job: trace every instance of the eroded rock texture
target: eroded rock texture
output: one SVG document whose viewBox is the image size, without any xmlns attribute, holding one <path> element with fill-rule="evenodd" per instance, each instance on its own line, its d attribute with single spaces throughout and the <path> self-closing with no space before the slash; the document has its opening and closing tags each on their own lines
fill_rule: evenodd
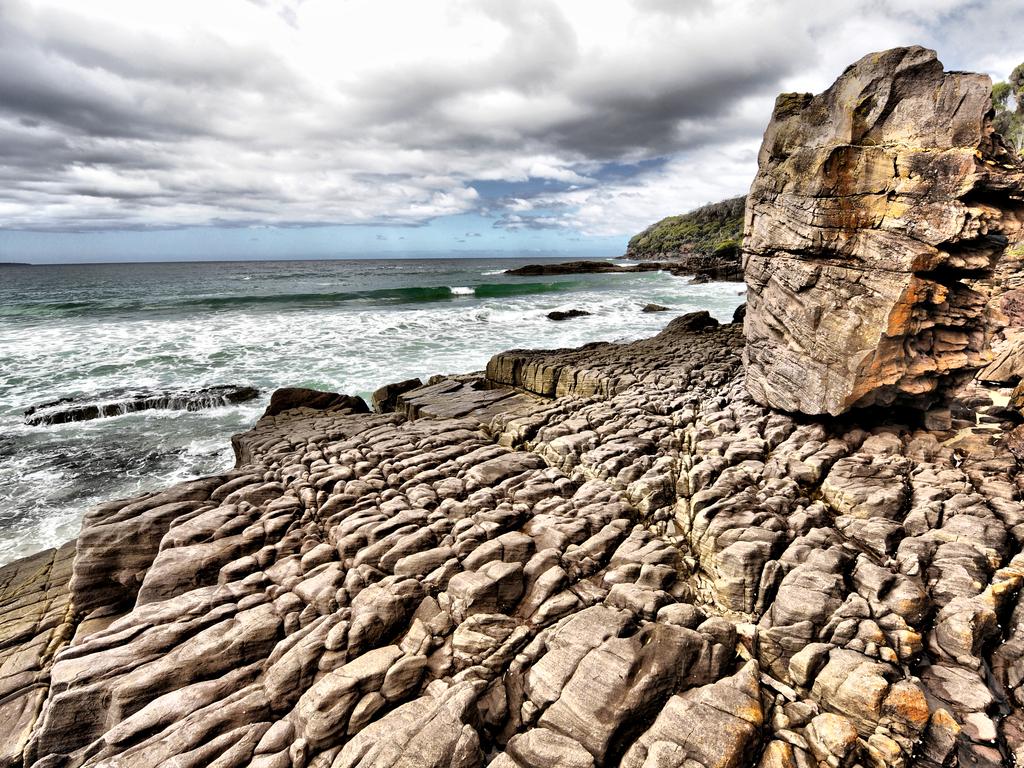
<svg viewBox="0 0 1024 768">
<path fill-rule="evenodd" d="M 848 68 L 832 87 L 820 95 L 784 94 L 778 99 L 760 151 L 759 170 L 748 197 L 744 241 L 748 302 L 746 320 L 748 388 L 756 401 L 775 408 L 811 414 L 840 414 L 851 407 L 934 400 L 964 372 L 987 363 L 989 277 L 1011 238 L 1017 237 L 1024 221 L 1024 181 L 1019 164 L 993 133 L 989 119 L 991 84 L 988 76 L 944 71 L 933 51 L 913 46 L 870 55 Z"/>
<path fill-rule="evenodd" d="M 653 340 L 559 352 L 511 352 L 492 359 L 493 380 L 445 379 L 395 395 L 396 412 L 370 413 L 350 398 L 282 395 L 252 431 L 236 437 L 237 470 L 92 511 L 78 541 L 68 604 L 67 549 L 0 570 L 0 626 L 18 628 L 4 635 L 5 710 L 15 732 L 4 736 L 0 765 L 315 768 L 606 766 L 999 766 L 1024 750 L 1024 610 L 1017 594 L 1024 578 L 1024 514 L 1015 462 L 996 423 L 941 434 L 897 426 L 793 418 L 765 409 L 747 395 L 741 362 L 742 331 L 697 315 L 678 319 Z M 983 417 L 991 403 L 980 389 L 958 405 L 958 419 Z"/>
<path fill-rule="evenodd" d="M 0 765 L 20 765 L 22 755 L 37 717 L 46 699 L 49 683 L 49 669 L 56 651 L 69 641 L 74 630 L 74 619 L 68 584 L 75 547 L 72 543 L 57 550 L 44 551 L 0 569 L 0 735 Z"/>
</svg>

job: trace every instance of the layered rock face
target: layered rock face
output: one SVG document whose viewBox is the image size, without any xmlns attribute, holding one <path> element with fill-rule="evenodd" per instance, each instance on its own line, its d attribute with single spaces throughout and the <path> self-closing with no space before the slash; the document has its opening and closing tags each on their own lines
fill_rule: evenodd
<svg viewBox="0 0 1024 768">
<path fill-rule="evenodd" d="M 940 397 L 944 388 L 987 362 L 986 337 L 988 329 L 986 281 L 1006 247 L 1024 225 L 1024 177 L 1018 164 L 993 134 L 989 120 L 991 81 L 983 75 L 944 71 L 933 51 L 913 46 L 869 55 L 847 69 L 831 88 L 818 96 L 791 94 L 780 95 L 759 154 L 759 171 L 748 196 L 744 241 L 748 304 L 745 329 L 748 388 L 756 401 L 772 407 L 810 414 L 839 414 L 855 406 L 885 405 L 898 401 L 926 403 Z"/>
</svg>

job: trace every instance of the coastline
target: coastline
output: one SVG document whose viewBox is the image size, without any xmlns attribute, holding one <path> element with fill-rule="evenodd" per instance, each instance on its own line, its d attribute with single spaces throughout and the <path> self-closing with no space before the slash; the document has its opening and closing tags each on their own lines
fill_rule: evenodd
<svg viewBox="0 0 1024 768">
<path fill-rule="evenodd" d="M 533 345 L 573 346 L 601 339 L 633 340 L 659 331 L 667 317 L 640 314 L 641 307 L 653 300 L 680 313 L 707 306 L 723 321 L 731 317 L 743 286 L 721 283 L 694 286 L 667 273 L 520 278 L 498 273 L 532 262 L 516 259 L 394 262 L 275 263 L 54 268 L 0 287 L 0 345 L 6 352 L 0 363 L 0 495 L 10 501 L 0 513 L 0 564 L 76 536 L 85 509 L 110 499 L 130 496 L 232 466 L 228 437 L 254 424 L 276 386 L 293 385 L 369 396 L 387 381 L 482 369 L 491 355 L 508 348 Z M 580 307 L 593 315 L 559 326 L 545 317 L 549 312 Z M 26 424 L 25 410 L 59 401 L 56 409 L 37 410 L 40 426 Z M 114 412 L 117 418 L 75 419 Z M 235 396 L 256 389 L 255 400 Z"/>
<path fill-rule="evenodd" d="M 941 738 L 919 690 L 895 682 L 894 671 L 933 637 L 920 612 L 906 613 L 912 581 L 872 592 L 873 564 L 891 534 L 867 517 L 893 494 L 948 495 L 950 454 L 962 456 L 958 477 L 995 505 L 1005 493 L 1000 476 L 1014 459 L 985 426 L 956 435 L 900 425 L 784 416 L 753 404 L 743 387 L 741 328 L 697 313 L 677 318 L 656 337 L 627 344 L 596 343 L 574 350 L 504 352 L 492 358 L 485 374 L 446 378 L 397 394 L 392 413 L 368 413 L 350 398 L 292 391 L 249 431 L 236 436 L 234 470 L 92 510 L 82 527 L 72 574 L 67 546 L 41 568 L 42 554 L 0 569 L 0 579 L 32 570 L 19 595 L 4 593 L 2 624 L 31 626 L 3 649 L 5 706 L 22 717 L 0 765 L 57 754 L 78 765 L 84 753 L 152 760 L 200 747 L 195 724 L 213 717 L 251 749 L 300 743 L 347 766 L 374 754 L 376 738 L 409 744 L 429 711 L 444 724 L 424 742 L 434 756 L 457 753 L 471 721 L 477 748 L 506 748 L 542 760 L 538 738 L 588 712 L 591 751 L 610 757 L 622 728 L 657 724 L 671 709 L 676 674 L 714 698 L 781 696 L 815 712 L 846 711 L 839 686 L 854 660 L 883 693 L 878 709 L 860 713 L 865 728 L 888 727 L 930 744 Z M 871 601 L 881 634 L 872 647 L 835 635 L 831 643 L 799 641 L 804 624 L 822 626 L 841 601 L 849 568 L 856 574 L 849 595 Z M 723 749 L 742 750 L 761 726 L 761 718 L 740 727 L 720 709 L 692 711 L 701 732 L 723 733 Z M 620 643 L 624 662 L 641 672 L 629 682 L 612 682 L 589 667 L 608 664 L 601 641 Z M 984 577 L 1003 593 L 1024 584 L 1024 556 Z M 564 679 L 556 702 L 520 687 L 544 668 Z M 573 676 L 562 651 L 580 642 L 586 676 Z M 937 657 L 927 675 L 960 674 L 958 661 Z M 791 672 L 812 647 L 816 659 L 801 676 Z M 804 599 L 809 583 L 828 589 L 817 600 Z M 924 523 L 910 539 L 933 540 L 932 528 Z M 981 546 L 993 546 L 988 529 L 972 530 Z M 522 700 L 498 704 L 495 686 Z M 49 594 L 46 612 L 25 594 Z M 160 700 L 159 728 L 147 714 Z"/>
<path fill-rule="evenodd" d="M 821 94 L 784 94 L 776 100 L 744 211 L 743 267 L 747 302 L 723 324 L 709 311 L 682 313 L 649 338 L 498 352 L 478 373 L 407 379 L 376 390 L 372 413 L 361 398 L 300 387 L 277 391 L 255 426 L 232 437 L 233 469 L 91 509 L 74 544 L 0 571 L 0 713 L 14 733 L 0 743 L 0 768 L 86 768 L 171 765 L 181 768 L 523 768 L 552 765 L 580 768 L 999 767 L 1024 761 L 1024 357 L 1020 240 L 1024 237 L 1024 163 L 993 129 L 992 84 L 986 76 L 945 70 L 933 51 L 914 45 L 866 55 Z M 632 330 L 651 327 L 631 295 L 623 317 Z M 585 324 L 586 310 L 562 306 L 544 318 Z M 470 285 L 451 281 L 443 295 L 466 295 Z M 449 311 L 431 317 L 460 325 Z"/>
</svg>

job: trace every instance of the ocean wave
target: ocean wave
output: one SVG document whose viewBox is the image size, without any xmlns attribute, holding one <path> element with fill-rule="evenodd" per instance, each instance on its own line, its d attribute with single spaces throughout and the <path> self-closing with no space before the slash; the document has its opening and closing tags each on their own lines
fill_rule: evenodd
<svg viewBox="0 0 1024 768">
<path fill-rule="evenodd" d="M 585 286 L 581 281 L 561 281 L 557 282 L 511 283 L 486 283 L 479 285 L 475 288 L 475 295 L 480 298 L 499 298 L 521 296 L 528 296 L 553 293 L 571 292 Z"/>
<path fill-rule="evenodd" d="M 688 279 L 657 273 L 515 278 L 480 276 L 494 264 L 460 266 L 458 273 L 443 265 L 423 275 L 387 263 L 352 274 L 351 264 L 332 272 L 311 268 L 292 282 L 270 282 L 257 264 L 223 276 L 221 266 L 182 266 L 180 280 L 154 279 L 151 268 L 139 267 L 120 294 L 97 276 L 94 287 L 77 282 L 78 270 L 53 287 L 47 284 L 30 291 L 0 290 L 0 500 L 0 562 L 72 539 L 84 511 L 94 503 L 157 489 L 168 483 L 222 471 L 233 465 L 229 435 L 249 429 L 265 407 L 265 395 L 245 403 L 192 411 L 146 410 L 111 418 L 34 428 L 24 423 L 24 406 L 65 396 L 104 403 L 120 389 L 162 392 L 207 387 L 226 382 L 245 382 L 267 393 L 281 386 L 304 386 L 362 396 L 391 381 L 483 369 L 491 355 L 506 349 L 572 347 L 596 341 L 625 341 L 656 334 L 675 314 L 704 308 L 725 323 L 741 300 L 742 283 L 690 285 Z M 593 313 L 582 322 L 555 323 L 547 319 L 547 312 L 576 308 Z M 641 308 L 650 302 L 671 306 L 672 312 L 643 314 Z M 85 272 L 103 277 L 114 268 L 91 268 Z M 294 276 L 303 271 L 284 263 L 280 271 Z M 239 282 L 236 274 L 253 274 L 253 281 Z"/>
<path fill-rule="evenodd" d="M 0 318 L 8 319 L 52 317 L 120 315 L 142 312 L 173 312 L 177 310 L 204 310 L 218 311 L 236 309 L 292 309 L 313 308 L 339 304 L 394 305 L 449 301 L 456 297 L 474 295 L 479 298 L 502 298 L 574 291 L 582 285 L 575 281 L 507 283 L 483 283 L 476 286 L 418 286 L 342 292 L 307 292 L 301 293 L 195 296 L 159 301 L 89 300 L 16 304 L 0 307 Z"/>
</svg>

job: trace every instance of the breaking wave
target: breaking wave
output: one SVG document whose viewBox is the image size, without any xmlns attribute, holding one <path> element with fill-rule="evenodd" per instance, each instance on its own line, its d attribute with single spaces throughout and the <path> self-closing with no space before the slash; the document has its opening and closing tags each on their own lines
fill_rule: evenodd
<svg viewBox="0 0 1024 768">
<path fill-rule="evenodd" d="M 499 298 L 571 292 L 584 286 L 578 281 L 559 281 L 555 282 L 485 283 L 474 286 L 422 286 L 387 288 L 360 291 L 202 296 L 193 296 L 163 301 L 85 300 L 76 301 L 16 303 L 0 307 L 0 318 L 40 319 L 47 316 L 65 317 L 133 314 L 137 312 L 171 312 L 183 310 L 279 309 L 308 309 L 342 304 L 377 305 L 414 304 L 449 301 L 462 297 Z"/>
</svg>

